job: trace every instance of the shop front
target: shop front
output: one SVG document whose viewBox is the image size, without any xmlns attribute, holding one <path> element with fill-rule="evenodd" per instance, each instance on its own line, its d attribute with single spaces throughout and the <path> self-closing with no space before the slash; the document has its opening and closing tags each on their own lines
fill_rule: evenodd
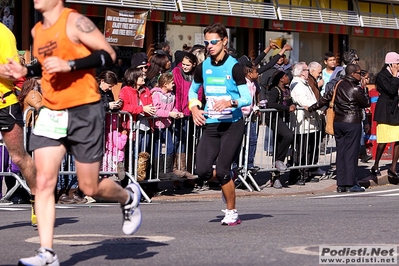
<svg viewBox="0 0 399 266">
<path fill-rule="evenodd" d="M 192 46 L 196 44 L 203 45 L 203 31 L 205 27 L 214 23 L 219 22 L 225 25 L 228 30 L 229 38 L 229 42 L 228 47 L 234 47 L 237 51 L 238 55 L 255 53 L 255 50 L 259 41 L 257 37 L 259 31 L 263 31 L 264 25 L 264 20 L 262 19 L 248 17 L 228 16 L 221 16 L 176 12 L 167 12 L 166 39 L 170 44 L 172 51 L 182 50 L 183 45 Z"/>
<path fill-rule="evenodd" d="M 265 33 L 266 40 L 273 39 L 283 39 L 290 44 L 293 48 L 290 54 L 290 59 L 291 63 L 294 63 L 303 61 L 308 63 L 312 61 L 317 61 L 323 65 L 324 57 L 324 53 L 328 51 L 334 51 L 338 56 L 338 51 L 342 50 L 342 44 L 348 34 L 349 30 L 349 26 L 328 24 L 301 22 L 275 20 L 271 20 L 268 25 L 268 29 Z"/>
<path fill-rule="evenodd" d="M 375 75 L 380 71 L 384 64 L 384 60 L 386 53 L 393 51 L 398 52 L 399 42 L 399 31 L 397 30 L 376 28 L 352 27 L 351 32 L 349 39 L 349 43 L 350 47 L 356 49 L 358 53 L 360 60 L 359 64 L 361 65 L 362 69 L 368 70 L 370 74 L 370 82 L 374 84 Z"/>
<path fill-rule="evenodd" d="M 128 63 L 133 53 L 141 51 L 146 52 L 151 44 L 155 43 L 162 38 L 159 35 L 159 29 L 163 29 L 162 25 L 165 21 L 165 16 L 166 12 L 157 10 L 151 10 L 148 14 L 143 48 L 131 47 L 115 46 L 117 57 L 122 59 Z M 90 18 L 103 33 L 104 31 L 104 26 L 106 11 L 107 6 L 103 5 L 93 5 L 70 3 L 66 3 L 66 6 L 76 10 L 81 13 Z M 140 13 L 148 11 L 148 10 L 125 7 L 120 7 L 118 8 L 113 6 L 109 8 L 130 11 L 134 11 Z"/>
</svg>

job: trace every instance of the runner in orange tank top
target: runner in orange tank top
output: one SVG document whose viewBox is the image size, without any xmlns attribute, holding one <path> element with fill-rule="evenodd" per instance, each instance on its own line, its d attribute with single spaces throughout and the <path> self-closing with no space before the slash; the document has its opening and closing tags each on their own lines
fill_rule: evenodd
<svg viewBox="0 0 399 266">
<path fill-rule="evenodd" d="M 59 265 L 59 260 L 53 249 L 53 241 L 55 217 L 55 201 L 54 193 L 60 163 L 68 150 L 74 156 L 79 186 L 85 195 L 117 201 L 121 204 L 123 216 L 123 233 L 132 234 L 138 230 L 141 224 L 141 211 L 139 205 L 141 196 L 139 186 L 132 182 L 124 189 L 110 179 L 104 178 L 99 181 L 99 170 L 103 155 L 104 131 L 104 112 L 94 75 L 94 69 L 108 64 L 112 64 L 116 57 L 115 52 L 107 42 L 102 34 L 89 19 L 73 10 L 65 8 L 63 0 L 34 0 L 34 8 L 43 15 L 43 20 L 35 25 L 31 32 L 34 40 L 34 55 L 38 58 L 38 63 L 32 66 L 26 67 L 20 65 L 11 58 L 7 67 L 7 74 L 16 78 L 27 75 L 41 75 L 44 105 L 40 111 L 30 141 L 30 149 L 34 151 L 35 164 L 37 169 L 37 188 L 35 205 L 40 239 L 40 247 L 36 256 L 21 259 L 18 265 Z"/>
</svg>

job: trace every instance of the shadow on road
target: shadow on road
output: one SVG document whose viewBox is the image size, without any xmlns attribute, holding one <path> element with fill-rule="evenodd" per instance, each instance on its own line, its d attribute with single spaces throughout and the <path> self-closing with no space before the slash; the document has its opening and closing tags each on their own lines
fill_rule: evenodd
<svg viewBox="0 0 399 266">
<path fill-rule="evenodd" d="M 272 215 L 254 214 L 239 214 L 239 216 L 241 220 L 242 221 L 255 220 L 265 218 L 269 218 L 273 217 Z M 224 217 L 224 215 L 219 215 L 221 216 L 217 216 L 217 218 L 209 221 L 210 222 L 216 222 L 220 223 L 220 222 Z"/>
<path fill-rule="evenodd" d="M 72 265 L 81 264 L 84 260 L 89 260 L 96 257 L 105 257 L 104 260 L 111 261 L 114 262 L 106 262 L 103 264 L 110 265 L 122 265 L 122 262 L 118 263 L 117 260 L 134 259 L 140 259 L 149 258 L 154 256 L 159 253 L 157 252 L 148 251 L 148 247 L 153 247 L 164 246 L 169 245 L 161 242 L 150 241 L 147 239 L 142 237 L 128 238 L 115 238 L 106 240 L 92 244 L 93 248 L 73 254 L 69 260 L 62 262 L 63 265 Z"/>
</svg>

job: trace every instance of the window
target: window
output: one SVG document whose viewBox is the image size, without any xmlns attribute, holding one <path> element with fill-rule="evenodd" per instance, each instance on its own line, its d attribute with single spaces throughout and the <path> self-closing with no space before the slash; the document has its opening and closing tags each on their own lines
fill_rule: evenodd
<svg viewBox="0 0 399 266">
<path fill-rule="evenodd" d="M 348 10 L 349 6 L 348 8 L 348 1 L 346 0 L 335 0 L 333 1 L 331 0 L 331 9 L 340 10 Z"/>
<path fill-rule="evenodd" d="M 390 4 L 378 3 L 360 2 L 359 3 L 359 8 L 361 13 L 367 13 L 386 14 L 391 14 L 393 13 Z M 396 12 L 396 7 L 395 9 L 395 14 Z M 399 12 L 399 8 L 398 6 L 398 10 Z"/>
</svg>

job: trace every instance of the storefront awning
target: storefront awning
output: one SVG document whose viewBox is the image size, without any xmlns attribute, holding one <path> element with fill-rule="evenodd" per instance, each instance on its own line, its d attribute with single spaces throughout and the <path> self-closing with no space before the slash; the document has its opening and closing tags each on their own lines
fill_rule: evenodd
<svg viewBox="0 0 399 266">
<path fill-rule="evenodd" d="M 269 30 L 288 31 L 305 32 L 320 33 L 343 34 L 349 34 L 349 27 L 341 25 L 326 24 L 314 23 L 299 22 L 287 21 L 278 21 L 274 20 L 269 22 Z"/>
<path fill-rule="evenodd" d="M 114 6 L 120 8 L 126 7 L 131 8 L 136 8 L 148 10 L 154 10 L 173 11 L 177 11 L 177 5 L 175 0 L 67 0 L 66 3 L 88 4 L 95 5 Z"/>
<path fill-rule="evenodd" d="M 399 38 L 399 32 L 398 30 L 388 29 L 373 28 L 359 27 L 353 27 L 352 30 L 352 35 L 357 36 L 375 37 L 390 38 Z"/>
<path fill-rule="evenodd" d="M 255 28 L 262 29 L 264 28 L 264 20 L 262 19 L 244 17 L 222 16 L 208 15 L 188 13 L 170 12 L 168 14 L 168 22 L 171 23 L 189 25 L 209 25 L 214 23 L 219 22 L 223 24 L 227 27 Z"/>
<path fill-rule="evenodd" d="M 351 26 L 360 26 L 360 22 L 359 17 L 355 11 L 343 10 L 337 10 L 316 8 L 299 6 L 279 5 L 277 9 L 277 13 L 280 20 L 295 21 L 311 22 L 318 23 L 331 24 Z"/>
<path fill-rule="evenodd" d="M 244 1 L 222 0 L 178 0 L 179 8 L 181 12 L 194 13 L 229 16 L 245 17 L 267 19 L 276 19 L 277 17 L 275 9 L 273 4 L 269 3 L 257 2 Z"/>
<path fill-rule="evenodd" d="M 102 5 L 84 5 L 72 3 L 67 3 L 66 6 L 73 9 L 77 10 L 80 13 L 86 15 L 84 16 L 97 17 L 105 17 L 105 12 L 106 6 Z M 160 22 L 164 22 L 165 20 L 165 13 L 166 12 L 153 10 L 148 14 L 147 21 Z M 133 9 L 129 8 L 125 7 L 126 10 L 131 10 Z"/>
</svg>

